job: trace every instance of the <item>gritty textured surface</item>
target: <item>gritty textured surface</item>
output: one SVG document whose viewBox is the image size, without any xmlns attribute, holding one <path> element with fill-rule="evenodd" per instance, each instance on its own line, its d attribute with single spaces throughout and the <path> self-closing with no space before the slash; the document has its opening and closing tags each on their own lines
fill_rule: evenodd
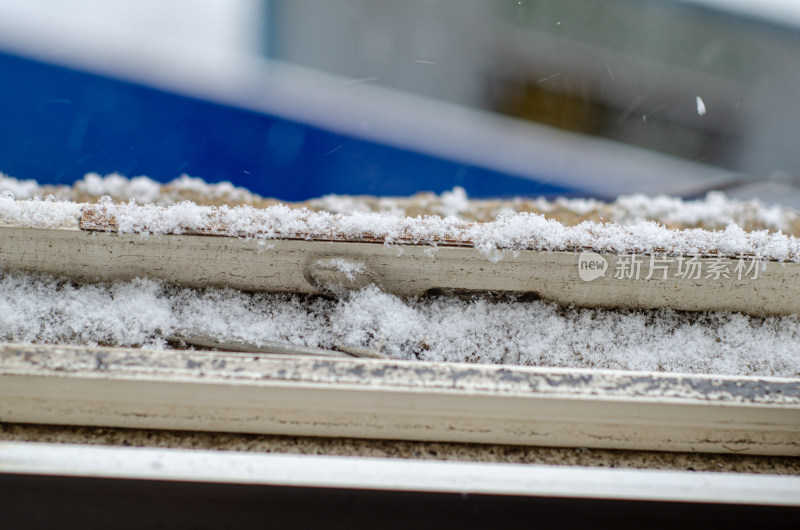
<svg viewBox="0 0 800 530">
<path fill-rule="evenodd" d="M 467 222 L 459 218 L 434 216 L 403 217 L 388 213 L 360 212 L 341 214 L 295 209 L 280 204 L 259 210 L 249 206 L 227 207 L 201 206 L 186 202 L 166 207 L 142 206 L 132 203 L 115 204 L 107 196 L 97 204 L 84 206 L 81 221 L 81 229 L 142 234 L 200 234 L 252 238 L 268 240 L 294 238 L 317 240 L 374 240 L 389 244 L 404 243 L 432 245 L 469 245 L 479 250 L 493 263 L 503 258 L 500 249 L 512 250 L 566 251 L 589 250 L 606 253 L 633 253 L 665 255 L 751 257 L 762 260 L 800 262 L 800 241 L 783 233 L 766 230 L 748 232 L 733 222 L 721 230 L 687 229 L 671 229 L 651 220 L 627 224 L 585 221 L 575 226 L 568 226 L 537 213 L 503 214 L 488 222 Z M 13 217 L 4 221 L 13 224 Z"/>
<path fill-rule="evenodd" d="M 257 452 L 266 453 L 305 454 L 373 457 L 427 460 L 582 466 L 674 470 L 707 471 L 800 475 L 800 458 L 735 455 L 677 453 L 567 448 L 527 447 L 485 444 L 466 444 L 279 436 L 83 427 L 67 427 L 0 423 L 0 440 L 59 443 Z"/>
<path fill-rule="evenodd" d="M 800 241 L 773 228 L 749 231 L 732 220 L 722 229 L 671 228 L 658 221 L 622 218 L 623 223 L 586 220 L 576 225 L 566 225 L 539 212 L 504 212 L 485 222 L 472 222 L 460 217 L 433 215 L 410 217 L 394 213 L 353 211 L 345 214 L 291 207 L 279 204 L 260 209 L 249 206 L 202 206 L 187 201 L 167 206 L 139 205 L 132 200 L 128 203 L 115 203 L 106 195 L 95 205 L 49 200 L 14 200 L 10 192 L 0 195 L 0 223 L 40 228 L 52 228 L 74 223 L 77 209 L 82 211 L 81 225 L 82 229 L 147 234 L 203 234 L 264 239 L 269 240 L 287 238 L 328 239 L 332 237 L 348 240 L 371 239 L 387 243 L 466 244 L 478 249 L 492 262 L 503 258 L 497 249 L 559 251 L 592 250 L 597 252 L 739 257 L 750 256 L 763 260 L 800 262 Z M 699 221 L 703 218 L 687 213 L 686 218 Z M 668 220 L 670 211 L 661 213 Z"/>
<path fill-rule="evenodd" d="M 539 213 L 567 225 L 576 225 L 583 221 L 610 222 L 629 224 L 645 221 L 656 221 L 672 228 L 723 228 L 732 222 L 749 231 L 762 229 L 779 230 L 795 234 L 800 233 L 800 217 L 796 211 L 755 201 L 741 201 L 727 198 L 723 192 L 711 192 L 703 199 L 688 201 L 673 197 L 661 196 L 651 197 L 639 194 L 619 197 L 616 201 L 608 203 L 592 199 L 572 199 L 560 198 L 555 200 L 518 198 L 507 200 L 471 200 L 463 188 L 456 187 L 441 194 L 420 193 L 410 197 L 387 197 L 330 195 L 300 203 L 289 203 L 291 207 L 342 214 L 374 212 L 413 217 L 431 215 L 459 217 L 464 220 L 484 222 L 513 213 Z M 185 175 L 166 184 L 161 184 L 146 177 L 127 178 L 116 173 L 103 176 L 91 172 L 72 186 L 40 185 L 31 180 L 20 180 L 0 174 L 0 193 L 6 192 L 20 200 L 53 195 L 59 201 L 94 202 L 104 196 L 110 196 L 114 201 L 123 202 L 133 199 L 140 204 L 172 205 L 187 200 L 199 204 L 212 206 L 229 205 L 247 205 L 262 208 L 278 204 L 278 200 L 261 197 L 227 182 L 213 184 Z"/>
<path fill-rule="evenodd" d="M 239 383 L 310 385 L 316 387 L 334 386 L 395 391 L 419 390 L 472 396 L 539 396 L 617 400 L 633 399 L 648 402 L 687 402 L 691 404 L 766 405 L 794 408 L 800 407 L 800 379 L 750 378 L 696 375 L 667 375 L 619 371 L 580 370 L 531 367 L 505 367 L 456 363 L 422 363 L 402 361 L 347 358 L 324 358 L 219 352 L 174 351 L 152 351 L 132 349 L 41 345 L 0 344 L 0 375 L 11 374 L 31 376 L 115 379 L 144 379 L 164 381 L 199 381 L 232 385 Z"/>
</svg>

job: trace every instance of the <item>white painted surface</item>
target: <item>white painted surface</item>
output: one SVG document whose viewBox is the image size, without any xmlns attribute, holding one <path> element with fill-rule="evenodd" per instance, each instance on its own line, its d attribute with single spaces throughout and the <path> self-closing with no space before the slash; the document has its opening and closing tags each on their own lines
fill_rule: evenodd
<svg viewBox="0 0 800 530">
<path fill-rule="evenodd" d="M 796 379 L 673 375 L 610 371 L 381 360 L 304 358 L 232 353 L 95 348 L 0 344 L 0 422 L 82 425 L 290 435 L 574 447 L 800 456 L 800 382 Z"/>
<path fill-rule="evenodd" d="M 420 461 L 308 455 L 258 454 L 212 451 L 0 442 L 0 473 L 160 480 L 261 485 L 449 493 L 551 497 L 788 506 L 800 506 L 800 477 L 718 473 L 607 469 L 556 466 Z"/>
</svg>

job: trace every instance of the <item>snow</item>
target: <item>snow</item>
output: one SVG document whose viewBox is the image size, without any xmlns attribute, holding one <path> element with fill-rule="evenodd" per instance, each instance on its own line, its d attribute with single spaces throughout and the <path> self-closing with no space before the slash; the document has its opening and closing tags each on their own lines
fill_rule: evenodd
<svg viewBox="0 0 800 530">
<path fill-rule="evenodd" d="M 560 198 L 555 201 L 557 205 L 568 210 L 580 215 L 585 215 L 602 208 L 603 204 L 602 202 L 595 199 L 570 199 Z M 543 209 L 543 211 L 552 211 L 553 207 L 547 204 L 547 201 L 541 200 L 539 203 Z"/>
<path fill-rule="evenodd" d="M 210 183 L 184 174 L 168 183 L 163 184 L 144 176 L 128 178 L 115 172 L 104 176 L 94 173 L 89 173 L 69 187 L 64 185 L 39 185 L 35 180 L 21 180 L 0 173 L 0 195 L 10 192 L 9 196 L 20 200 L 53 195 L 55 199 L 64 201 L 68 200 L 77 201 L 96 200 L 103 196 L 109 196 L 118 201 L 133 199 L 140 204 L 149 204 L 168 205 L 187 200 L 240 203 L 264 201 L 261 197 L 228 182 Z"/>
<path fill-rule="evenodd" d="M 32 197 L 38 189 L 38 183 L 33 180 L 19 180 L 8 176 L 0 172 L 0 196 L 4 196 L 8 198 L 27 199 Z"/>
<path fill-rule="evenodd" d="M 38 199 L 22 201 L 16 201 L 10 196 L 0 195 L 0 224 L 19 225 L 36 228 L 52 228 L 77 227 L 83 205 L 72 202 L 58 202 L 50 198 L 44 200 Z"/>
<path fill-rule="evenodd" d="M 756 200 L 736 200 L 728 198 L 723 192 L 711 191 L 703 199 L 689 200 L 661 195 L 649 196 L 638 194 L 620 196 L 616 201 L 608 203 L 593 199 L 573 199 L 561 198 L 551 201 L 542 198 L 505 201 L 469 199 L 462 187 L 456 187 L 450 192 L 445 192 L 438 196 L 431 194 L 423 194 L 410 198 L 373 198 L 330 195 L 306 203 L 310 209 L 346 214 L 352 213 L 379 212 L 402 216 L 414 211 L 486 221 L 499 216 L 533 210 L 540 213 L 557 215 L 563 211 L 582 217 L 590 217 L 625 224 L 630 224 L 650 220 L 676 227 L 690 227 L 723 228 L 731 223 L 755 228 L 788 231 L 798 222 L 798 212 L 776 205 L 766 205 Z"/>
<path fill-rule="evenodd" d="M 552 251 L 589 250 L 599 252 L 683 255 L 694 256 L 754 256 L 758 259 L 800 262 L 800 242 L 795 237 L 765 230 L 749 232 L 732 223 L 721 230 L 687 229 L 683 230 L 671 229 L 649 220 L 628 225 L 585 221 L 575 226 L 566 226 L 541 214 L 521 213 L 500 216 L 487 223 L 468 223 L 456 217 L 420 216 L 412 218 L 373 212 L 356 212 L 346 215 L 312 211 L 280 205 L 258 210 L 249 206 L 233 207 L 217 207 L 201 206 L 186 202 L 167 207 L 139 206 L 134 203 L 116 204 L 104 199 L 96 207 L 101 214 L 116 219 L 119 233 L 166 234 L 181 234 L 199 230 L 211 234 L 268 239 L 292 238 L 327 239 L 333 237 L 349 239 L 380 238 L 388 244 L 405 243 L 448 244 L 454 242 L 468 242 L 494 262 L 502 258 L 502 250 L 529 250 Z"/>
<path fill-rule="evenodd" d="M 170 182 L 167 186 L 177 191 L 188 191 L 212 197 L 233 197 L 240 200 L 247 200 L 255 196 L 245 188 L 235 186 L 229 182 L 225 181 L 213 184 L 208 183 L 198 178 L 193 178 L 184 174 L 179 178 Z"/>
<path fill-rule="evenodd" d="M 326 268 L 343 273 L 348 280 L 354 280 L 358 275 L 363 273 L 366 269 L 364 264 L 360 262 L 353 262 L 340 258 L 332 258 L 328 259 L 324 259 L 317 262 L 317 266 L 321 268 Z"/>
<path fill-rule="evenodd" d="M 81 180 L 77 181 L 74 185 L 75 191 L 96 197 L 110 196 L 119 200 L 126 200 L 133 199 L 140 204 L 152 204 L 167 205 L 179 202 L 180 198 L 197 196 L 213 200 L 222 198 L 232 201 L 247 201 L 257 197 L 244 188 L 236 187 L 229 182 L 209 183 L 197 178 L 193 178 L 185 174 L 167 184 L 162 184 L 147 177 L 140 176 L 129 179 L 119 174 L 115 173 L 104 176 L 94 173 L 89 173 Z"/>
<path fill-rule="evenodd" d="M 607 203 L 592 199 L 558 199 L 551 201 L 544 199 L 482 200 L 470 199 L 463 188 L 457 186 L 440 194 L 421 193 L 409 198 L 329 195 L 291 206 L 304 206 L 311 210 L 343 214 L 375 212 L 398 216 L 435 215 L 459 217 L 464 220 L 489 221 L 500 215 L 527 212 L 545 213 L 557 218 L 564 211 L 581 219 L 588 218 L 627 224 L 653 220 L 674 227 L 687 227 L 723 228 L 732 222 L 751 229 L 765 229 L 791 231 L 800 220 L 796 211 L 775 205 L 765 205 L 755 200 L 746 201 L 730 199 L 723 192 L 710 192 L 702 199 L 690 201 L 661 195 L 652 197 L 639 194 L 620 196 L 615 202 Z M 66 186 L 40 186 L 33 180 L 18 180 L 0 173 L 0 194 L 7 190 L 19 200 L 52 195 L 59 200 L 86 201 L 92 202 L 106 195 L 120 203 L 133 198 L 138 204 L 166 206 L 189 200 L 204 204 L 244 204 L 264 206 L 278 202 L 263 198 L 228 182 L 210 183 L 184 175 L 166 184 L 141 176 L 130 179 L 115 173 L 103 176 L 93 173 L 88 174 L 71 188 Z"/>
<path fill-rule="evenodd" d="M 708 192 L 704 200 L 692 201 L 685 201 L 681 199 L 662 195 L 651 197 L 641 194 L 636 194 L 619 197 L 611 206 L 615 221 L 626 224 L 655 219 L 667 224 L 686 225 L 723 226 L 737 221 L 754 222 L 779 230 L 786 230 L 797 217 L 796 213 L 776 205 L 766 206 L 754 201 L 737 201 L 728 199 L 724 192 Z"/>
<path fill-rule="evenodd" d="M 698 96 L 696 99 L 697 114 L 701 116 L 705 115 L 706 113 L 706 107 L 704 102 L 702 98 Z"/>
<path fill-rule="evenodd" d="M 753 256 L 757 259 L 800 262 L 800 242 L 793 236 L 765 230 L 748 232 L 732 222 L 722 230 L 686 229 L 671 229 L 650 220 L 627 224 L 585 221 L 575 226 L 568 226 L 539 214 L 524 212 L 498 216 L 495 220 L 483 223 L 468 222 L 456 217 L 423 216 L 407 217 L 375 212 L 356 212 L 349 214 L 335 214 L 279 205 L 259 209 L 248 206 L 229 207 L 200 206 L 187 201 L 166 207 L 138 205 L 134 202 L 117 204 L 106 197 L 92 207 L 104 215 L 115 218 L 120 233 L 163 234 L 181 234 L 199 231 L 212 234 L 268 240 L 286 238 L 327 239 L 333 237 L 350 239 L 379 238 L 390 244 L 442 244 L 465 243 L 473 245 L 492 261 L 502 259 L 504 250 L 574 251 L 587 250 L 603 253 L 630 253 L 699 256 Z M 0 195 L 0 222 L 40 228 L 74 226 L 84 205 L 51 199 L 18 201 Z M 702 215 L 689 209 L 671 211 L 666 207 L 664 214 L 702 219 Z"/>
<path fill-rule="evenodd" d="M 189 289 L 149 279 L 80 285 L 63 278 L 9 271 L 0 274 L 0 341 L 168 348 L 165 336 L 195 331 L 225 340 L 236 339 L 254 343 L 273 341 L 330 349 L 337 345 L 378 350 L 397 359 L 743 375 L 800 376 L 800 316 L 758 317 L 719 312 L 685 313 L 668 310 L 629 311 L 567 308 L 541 301 L 513 301 L 479 297 L 468 299 L 447 296 L 403 299 L 372 286 L 354 292 L 337 291 L 338 298 L 245 293 L 227 289 Z M 439 196 L 425 193 L 408 199 L 328 196 L 301 207 L 277 204 L 263 209 L 250 206 L 203 206 L 178 199 L 196 195 L 215 200 L 264 200 L 228 183 L 211 184 L 185 176 L 163 186 L 145 177 L 89 174 L 73 187 L 49 187 L 0 175 L 0 223 L 42 228 L 76 227 L 85 207 L 114 218 L 121 233 L 159 234 L 196 232 L 258 239 L 265 248 L 278 238 L 382 238 L 388 244 L 428 244 L 433 253 L 437 245 L 469 242 L 491 260 L 502 259 L 505 252 L 526 249 L 693 255 L 753 255 L 760 259 L 800 262 L 798 240 L 781 232 L 797 225 L 797 212 L 754 202 L 735 201 L 715 192 L 696 202 L 667 197 L 625 196 L 612 203 L 583 199 L 488 201 L 471 201 L 460 187 Z M 351 281 L 364 272 L 363 264 L 324 259 L 318 266 L 337 271 Z M 65 200 L 102 194 L 131 201 L 122 203 L 106 197 L 93 204 Z M 564 213 L 578 217 L 572 224 L 551 218 Z M 406 216 L 415 210 L 429 215 Z M 747 225 L 769 229 L 744 230 Z M 485 223 L 469 220 L 487 216 Z M 534 208 L 548 216 L 522 209 Z"/>
<path fill-rule="evenodd" d="M 440 214 L 446 217 L 451 216 L 457 216 L 462 213 L 466 212 L 470 209 L 470 205 L 467 194 L 464 188 L 459 186 L 455 186 L 452 191 L 446 191 L 441 194 L 441 205 L 438 209 Z"/>
<path fill-rule="evenodd" d="M 628 311 L 564 308 L 540 301 L 500 301 L 478 297 L 466 300 L 452 297 L 421 298 L 404 300 L 371 286 L 338 299 L 285 295 L 244 293 L 228 289 L 187 289 L 148 279 L 78 286 L 66 280 L 24 273 L 8 273 L 0 278 L 0 340 L 90 345 L 166 347 L 164 337 L 177 332 L 196 331 L 224 339 L 236 338 L 256 343 L 274 341 L 329 349 L 338 344 L 379 350 L 395 359 L 545 366 L 790 377 L 800 377 L 800 319 L 796 316 L 756 317 L 727 313 L 682 313 L 669 310 Z"/>
<path fill-rule="evenodd" d="M 90 173 L 74 185 L 76 189 L 95 196 L 102 196 L 106 195 L 131 198 L 140 203 L 154 203 L 159 199 L 161 192 L 161 185 L 146 177 L 136 177 L 129 179 L 115 173 L 103 177 L 95 173 Z"/>
<path fill-rule="evenodd" d="M 358 197 L 335 195 L 326 195 L 311 202 L 319 209 L 333 213 L 340 213 L 344 214 L 353 213 L 365 213 L 371 211 L 371 207 L 363 199 Z M 404 216 L 404 211 L 399 214 Z"/>
</svg>

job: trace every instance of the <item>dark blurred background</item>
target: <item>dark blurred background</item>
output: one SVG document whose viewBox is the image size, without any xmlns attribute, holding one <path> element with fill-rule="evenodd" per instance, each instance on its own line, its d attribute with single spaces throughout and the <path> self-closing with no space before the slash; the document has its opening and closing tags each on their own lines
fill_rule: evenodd
<svg viewBox="0 0 800 530">
<path fill-rule="evenodd" d="M 800 173 L 800 150 L 795 148 L 800 130 L 800 2 L 749 2 L 750 8 L 742 12 L 742 1 L 684 2 L 669 0 L 438 0 L 347 0 L 323 2 L 312 0 L 274 0 L 268 3 L 267 55 L 346 76 L 477 107 L 579 133 L 598 136 L 736 170 L 765 176 L 777 171 Z M 704 116 L 697 115 L 695 102 L 699 95 L 709 110 Z M 771 9 L 774 5 L 786 10 L 783 16 Z"/>
<path fill-rule="evenodd" d="M 235 122 L 236 135 L 247 138 L 262 136 L 289 142 L 266 160 L 251 161 L 217 139 L 195 139 L 196 131 L 219 121 L 171 122 L 170 127 L 190 127 L 195 133 L 174 132 L 166 144 L 177 154 L 187 143 L 195 146 L 165 165 L 144 149 L 126 164 L 120 151 L 109 151 L 103 160 L 100 139 L 75 149 L 75 157 L 31 149 L 29 157 L 39 156 L 38 166 L 19 154 L 27 145 L 19 134 L 8 129 L 25 121 L 27 101 L 11 101 L 12 85 L 28 82 L 14 62 L 0 63 L 0 87 L 7 96 L 5 145 L 16 142 L 15 155 L 4 154 L 0 134 L 0 170 L 19 178 L 46 178 L 43 156 L 75 170 L 46 169 L 64 183 L 86 171 L 144 173 L 160 180 L 175 178 L 182 171 L 211 180 L 232 180 L 263 193 L 292 198 L 329 192 L 411 193 L 431 181 L 432 192 L 463 184 L 472 195 L 492 195 L 487 179 L 498 181 L 498 195 L 543 193 L 604 196 L 602 183 L 592 183 L 591 168 L 598 167 L 597 178 L 609 180 L 607 195 L 638 191 L 696 195 L 710 189 L 725 189 L 730 195 L 800 206 L 796 183 L 800 170 L 800 109 L 800 2 L 789 0 L 603 0 L 195 0 L 0 0 L 0 53 L 165 90 L 158 82 L 162 70 L 174 76 L 193 53 L 201 59 L 204 75 L 167 86 L 166 91 L 288 120 L 290 124 L 263 130 Z M 552 139 L 552 145 L 526 160 L 526 149 L 495 145 L 486 127 L 486 139 L 439 139 L 429 126 L 432 145 L 440 141 L 463 148 L 432 148 L 421 154 L 446 163 L 409 176 L 409 185 L 366 185 L 368 178 L 400 181 L 387 167 L 426 168 L 427 159 L 373 155 L 372 145 L 419 154 L 419 147 L 372 133 L 381 127 L 362 117 L 360 129 L 339 122 L 299 116 L 301 103 L 284 104 L 276 95 L 270 108 L 248 103 L 261 97 L 256 80 L 233 101 L 201 87 L 236 83 L 231 58 L 257 56 L 326 73 L 340 86 L 327 92 L 320 80 L 317 93 L 304 96 L 324 113 L 323 95 L 347 87 L 354 106 L 378 93 L 390 108 L 398 91 L 428 100 L 513 118 L 535 137 Z M 298 131 L 307 124 L 360 141 L 359 162 L 345 161 L 330 179 L 362 172 L 361 184 L 346 186 L 320 184 L 337 149 L 348 142 Z M 278 174 L 285 180 L 299 174 L 315 176 L 291 192 L 261 184 Z M 447 121 L 448 112 L 427 104 L 419 120 Z M 75 105 L 74 93 L 61 97 L 55 89 L 48 97 L 49 107 Z M 504 176 L 546 184 L 537 188 L 501 184 Z M 170 103 L 150 109 L 136 96 L 140 114 L 163 114 Z M 214 160 L 191 157 L 204 148 L 220 153 Z M 668 186 L 671 175 L 698 186 Z M 74 125 L 59 141 L 76 144 Z M 309 164 L 287 163 L 293 152 Z M 520 158 L 515 167 L 492 160 Z M 86 112 L 68 118 L 93 123 Z M 165 53 L 147 68 L 154 49 Z M 622 175 L 623 184 L 610 182 L 610 174 Z M 63 81 L 54 77 L 41 83 L 58 86 Z M 474 159 L 480 149 L 486 149 L 486 161 Z M 142 139 L 117 138 L 135 146 Z M 243 140 L 240 150 L 258 150 Z M 570 165 L 569 158 L 584 159 L 582 164 Z M 601 143 L 587 143 L 581 138 L 602 139 Z M 411 125 L 407 137 L 420 136 Z M 625 166 L 614 173 L 614 160 Z M 632 148 L 614 150 L 611 143 Z M 336 101 L 327 104 L 334 116 Z M 136 59 L 137 48 L 148 49 Z"/>
</svg>

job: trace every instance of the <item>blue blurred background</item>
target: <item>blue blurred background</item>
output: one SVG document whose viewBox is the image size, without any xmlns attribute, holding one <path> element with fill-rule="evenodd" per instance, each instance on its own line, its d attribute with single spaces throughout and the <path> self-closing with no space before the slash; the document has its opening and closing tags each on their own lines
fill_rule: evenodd
<svg viewBox="0 0 800 530">
<path fill-rule="evenodd" d="M 0 171 L 16 178 L 68 184 L 90 172 L 148 176 L 166 182 L 186 173 L 210 182 L 227 181 L 282 200 L 300 200 L 331 193 L 399 195 L 464 187 L 472 197 L 523 195 L 612 197 L 633 191 L 694 197 L 719 188 L 734 196 L 800 207 L 796 176 L 800 173 L 800 151 L 796 146 L 800 125 L 800 3 L 788 1 L 564 0 L 405 0 L 171 0 L 0 0 Z"/>
</svg>

